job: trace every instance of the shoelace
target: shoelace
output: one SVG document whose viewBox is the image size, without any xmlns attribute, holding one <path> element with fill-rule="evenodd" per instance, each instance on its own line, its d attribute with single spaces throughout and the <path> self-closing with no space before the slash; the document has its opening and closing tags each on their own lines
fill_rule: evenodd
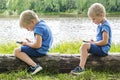
<svg viewBox="0 0 120 80">
<path fill-rule="evenodd" d="M 31 65 L 31 69 L 35 69 L 39 66 L 37 65 L 33 67 Z"/>
<path fill-rule="evenodd" d="M 79 72 L 83 71 L 81 67 L 77 66 L 75 69 L 75 71 L 81 71 Z"/>
</svg>

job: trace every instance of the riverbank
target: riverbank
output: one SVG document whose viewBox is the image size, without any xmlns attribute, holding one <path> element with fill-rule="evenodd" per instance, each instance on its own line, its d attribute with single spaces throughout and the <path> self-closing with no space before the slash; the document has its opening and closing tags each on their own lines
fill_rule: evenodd
<svg viewBox="0 0 120 80">
<path fill-rule="evenodd" d="M 62 17 L 88 17 L 87 14 L 88 13 L 82 14 L 72 13 L 62 12 L 58 13 L 56 12 L 53 12 L 49 13 L 37 13 L 39 17 L 44 18 L 52 18 L 50 17 L 54 18 L 59 17 L 57 18 Z M 113 12 L 105 14 L 108 16 L 106 17 L 120 17 L 120 12 Z M 0 14 L 0 18 L 9 18 L 7 17 L 12 18 L 19 18 L 19 15 L 10 15 Z"/>
</svg>

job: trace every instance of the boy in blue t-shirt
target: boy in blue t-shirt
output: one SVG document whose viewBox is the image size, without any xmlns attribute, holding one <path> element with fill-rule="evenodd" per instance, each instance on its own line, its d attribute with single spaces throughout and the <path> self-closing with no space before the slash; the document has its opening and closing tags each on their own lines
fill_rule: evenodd
<svg viewBox="0 0 120 80">
<path fill-rule="evenodd" d="M 93 55 L 100 56 L 104 56 L 108 55 L 108 51 L 110 50 L 111 44 L 112 33 L 111 30 L 109 23 L 105 17 L 106 17 L 106 13 L 105 9 L 103 5 L 99 3 L 95 3 L 93 4 L 92 4 L 88 11 L 88 15 L 91 19 L 93 22 L 94 23 L 98 25 L 97 30 L 96 41 L 91 40 L 89 41 L 88 41 L 82 45 L 80 50 L 81 52 L 80 62 L 79 66 L 78 66 L 73 70 L 70 72 L 73 74 L 77 74 L 75 75 L 79 74 L 85 70 L 85 66 L 87 58 L 88 58 L 88 53 L 92 54 Z"/>
<path fill-rule="evenodd" d="M 33 31 L 34 33 L 35 41 L 33 42 L 27 39 L 26 38 L 26 42 L 21 42 L 21 46 L 22 44 L 21 48 L 18 48 L 14 50 L 14 53 L 16 57 L 20 59 L 26 63 L 31 66 L 28 71 L 29 71 L 33 74 L 35 74 L 41 70 L 42 70 L 42 67 L 38 64 L 33 61 L 30 57 L 35 57 L 45 55 L 47 54 L 52 44 L 53 40 L 52 32 L 51 31 L 47 24 L 42 20 L 39 21 L 39 19 L 37 15 L 34 11 L 30 10 L 25 10 L 27 11 L 23 11 L 20 16 L 20 27 L 27 29 L 29 31 Z"/>
</svg>

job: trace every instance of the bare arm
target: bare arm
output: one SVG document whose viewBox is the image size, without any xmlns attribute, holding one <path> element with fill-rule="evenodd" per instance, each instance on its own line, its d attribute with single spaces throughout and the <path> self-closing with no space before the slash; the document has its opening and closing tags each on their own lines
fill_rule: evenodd
<svg viewBox="0 0 120 80">
<path fill-rule="evenodd" d="M 106 45 L 108 43 L 108 39 L 109 37 L 107 32 L 105 31 L 103 31 L 102 36 L 103 39 L 99 41 L 93 42 L 91 42 L 97 45 L 100 46 Z"/>
<path fill-rule="evenodd" d="M 36 37 L 36 41 L 34 42 L 26 41 L 28 42 L 23 42 L 22 45 L 26 45 L 31 47 L 32 48 L 40 48 L 42 44 L 42 37 L 40 35 L 36 34 L 35 37 Z"/>
</svg>

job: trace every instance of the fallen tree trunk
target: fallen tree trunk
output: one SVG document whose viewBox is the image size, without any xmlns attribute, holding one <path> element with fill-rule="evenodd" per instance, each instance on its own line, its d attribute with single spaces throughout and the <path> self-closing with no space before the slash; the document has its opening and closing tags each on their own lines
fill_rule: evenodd
<svg viewBox="0 0 120 80">
<path fill-rule="evenodd" d="M 70 72 L 71 68 L 72 69 L 79 64 L 80 56 L 79 54 L 71 54 L 73 55 L 69 54 L 48 54 L 48 55 L 40 57 L 34 58 L 36 57 L 31 58 L 36 62 L 39 63 L 44 69 L 45 70 L 55 72 Z M 113 71 L 115 72 L 120 71 L 120 54 L 110 54 L 109 56 L 103 57 L 98 57 L 90 55 L 88 58 L 86 66 L 87 69 L 97 70 L 99 71 L 108 69 L 107 70 Z M 20 60 L 14 57 L 14 55 L 2 54 L 0 54 L 0 72 L 8 71 L 17 70 L 25 69 L 29 66 L 27 64 Z"/>
</svg>

